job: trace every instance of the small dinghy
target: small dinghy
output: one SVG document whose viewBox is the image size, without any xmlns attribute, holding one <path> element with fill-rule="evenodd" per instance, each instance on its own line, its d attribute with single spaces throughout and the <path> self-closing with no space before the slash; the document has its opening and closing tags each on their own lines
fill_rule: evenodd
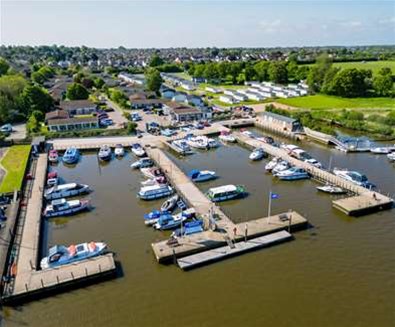
<svg viewBox="0 0 395 327">
<path fill-rule="evenodd" d="M 331 194 L 342 194 L 346 193 L 346 190 L 345 190 L 340 187 L 335 186 L 333 185 L 327 184 L 323 186 L 320 186 L 316 187 L 316 189 L 322 192 L 328 193 Z"/>
<path fill-rule="evenodd" d="M 177 194 L 173 196 L 165 201 L 161 206 L 161 211 L 164 212 L 172 212 L 175 208 L 177 205 L 178 199 L 179 201 L 179 197 Z"/>
<path fill-rule="evenodd" d="M 257 161 L 262 160 L 265 156 L 266 154 L 262 148 L 255 148 L 251 154 L 250 153 L 249 159 L 253 161 Z"/>
<path fill-rule="evenodd" d="M 217 178 L 216 174 L 214 171 L 202 170 L 202 171 L 194 169 L 188 175 L 189 178 L 194 182 L 202 182 L 215 179 L 216 178 Z"/>
</svg>

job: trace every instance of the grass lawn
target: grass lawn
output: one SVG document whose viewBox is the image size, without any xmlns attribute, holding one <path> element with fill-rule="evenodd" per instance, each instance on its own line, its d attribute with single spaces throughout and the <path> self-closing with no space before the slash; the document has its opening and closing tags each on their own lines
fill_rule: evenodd
<svg viewBox="0 0 395 327">
<path fill-rule="evenodd" d="M 302 97 L 283 99 L 279 99 L 275 101 L 286 105 L 309 109 L 340 109 L 347 108 L 364 109 L 368 108 L 375 109 L 395 109 L 395 100 L 391 98 L 386 97 L 370 98 L 344 98 L 332 96 L 322 95 L 314 95 Z"/>
<path fill-rule="evenodd" d="M 14 190 L 20 190 L 21 188 L 26 166 L 28 161 L 31 145 L 17 145 L 11 147 L 1 161 L 1 166 L 5 169 L 6 173 L 3 180 L 0 185 L 0 193 L 7 193 L 14 192 Z"/>
<path fill-rule="evenodd" d="M 346 68 L 371 69 L 373 74 L 377 74 L 380 69 L 384 67 L 388 67 L 392 69 L 392 72 L 394 76 L 395 74 L 395 61 L 373 61 L 369 62 L 349 62 L 335 63 L 333 64 L 335 67 Z"/>
</svg>

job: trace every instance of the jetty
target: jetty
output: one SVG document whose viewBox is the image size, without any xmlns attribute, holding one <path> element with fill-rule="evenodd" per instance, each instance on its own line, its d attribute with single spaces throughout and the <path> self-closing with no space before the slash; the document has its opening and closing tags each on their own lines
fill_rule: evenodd
<svg viewBox="0 0 395 327">
<path fill-rule="evenodd" d="M 394 199 L 379 193 L 357 185 L 353 183 L 335 175 L 328 171 L 316 167 L 306 162 L 297 159 L 291 156 L 283 149 L 271 145 L 246 135 L 239 132 L 234 132 L 235 137 L 237 138 L 238 142 L 250 148 L 255 148 L 260 147 L 270 155 L 274 157 L 278 157 L 288 162 L 292 165 L 305 170 L 317 180 L 324 183 L 327 183 L 341 187 L 354 195 L 350 197 L 339 200 L 333 201 L 333 206 L 343 212 L 349 215 L 359 216 L 381 210 L 389 209 L 393 207 Z"/>
<path fill-rule="evenodd" d="M 17 220 L 18 228 L 13 245 L 14 267 L 11 277 L 3 286 L 1 299 L 3 303 L 16 302 L 26 300 L 33 296 L 42 296 L 49 292 L 59 291 L 67 286 L 70 287 L 75 286 L 83 281 L 114 273 L 116 269 L 113 254 L 109 254 L 78 262 L 49 269 L 41 270 L 39 266 L 40 257 L 42 212 L 43 206 L 43 197 L 44 187 L 46 180 L 48 159 L 46 154 L 40 154 L 33 166 L 31 191 L 22 200 L 26 208 L 21 213 Z"/>
<path fill-rule="evenodd" d="M 286 231 L 282 231 L 278 232 L 248 240 L 235 243 L 231 246 L 225 246 L 203 252 L 178 259 L 177 258 L 177 263 L 180 268 L 184 270 L 190 269 L 206 264 L 224 259 L 230 257 L 242 254 L 249 251 L 255 250 L 273 245 L 290 240 L 292 239 L 292 235 Z"/>
</svg>

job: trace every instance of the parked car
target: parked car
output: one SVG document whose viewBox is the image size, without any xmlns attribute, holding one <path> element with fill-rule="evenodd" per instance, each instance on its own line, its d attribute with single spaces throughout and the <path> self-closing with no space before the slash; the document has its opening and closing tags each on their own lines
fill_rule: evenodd
<svg viewBox="0 0 395 327">
<path fill-rule="evenodd" d="M 131 112 L 130 117 L 133 122 L 141 121 L 142 119 L 142 117 L 137 113 L 132 113 Z"/>
<path fill-rule="evenodd" d="M 11 124 L 6 124 L 0 127 L 0 132 L 7 133 L 11 133 L 13 131 L 12 126 Z"/>
<path fill-rule="evenodd" d="M 109 118 L 105 118 L 105 119 L 100 120 L 100 125 L 104 126 L 108 126 L 113 125 L 113 120 Z"/>
</svg>

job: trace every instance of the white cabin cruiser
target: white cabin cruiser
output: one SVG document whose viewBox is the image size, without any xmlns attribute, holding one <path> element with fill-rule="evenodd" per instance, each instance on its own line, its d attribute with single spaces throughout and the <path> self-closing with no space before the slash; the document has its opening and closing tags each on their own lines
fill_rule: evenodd
<svg viewBox="0 0 395 327">
<path fill-rule="evenodd" d="M 390 161 L 395 162 L 395 152 L 393 152 L 389 154 L 388 153 L 387 157 Z"/>
<path fill-rule="evenodd" d="M 112 156 L 112 152 L 111 148 L 107 145 L 104 145 L 100 147 L 98 154 L 99 159 L 103 161 L 108 161 L 110 160 Z"/>
<path fill-rule="evenodd" d="M 280 173 L 278 172 L 284 171 L 290 168 L 290 164 L 288 162 L 284 161 L 280 161 L 272 170 L 272 174 L 274 175 Z"/>
<path fill-rule="evenodd" d="M 138 157 L 142 157 L 146 156 L 146 153 L 142 146 L 138 143 L 133 143 L 131 147 L 131 151 Z"/>
<path fill-rule="evenodd" d="M 50 204 L 46 206 L 43 215 L 47 218 L 62 216 L 72 215 L 85 210 L 89 209 L 89 200 L 72 200 L 68 201 L 62 197 L 62 199 L 52 200 Z"/>
<path fill-rule="evenodd" d="M 85 184 L 73 183 L 69 183 L 67 184 L 62 184 L 56 185 L 50 188 L 45 191 L 44 196 L 47 200 L 51 200 L 70 197 L 88 193 L 90 192 L 90 190 L 89 186 Z"/>
<path fill-rule="evenodd" d="M 125 155 L 125 151 L 122 145 L 121 144 L 117 144 L 115 147 L 114 152 L 115 156 L 118 157 L 123 157 Z"/>
<path fill-rule="evenodd" d="M 367 180 L 369 179 L 364 175 L 356 171 L 352 171 L 345 169 L 333 168 L 333 173 L 337 176 L 349 181 L 357 185 L 362 186 L 367 188 L 371 188 L 375 185 L 371 183 Z"/>
<path fill-rule="evenodd" d="M 222 131 L 219 136 L 218 138 L 222 141 L 225 142 L 234 143 L 236 142 L 236 138 L 228 131 Z"/>
<path fill-rule="evenodd" d="M 132 163 L 130 167 L 134 169 L 143 168 L 151 167 L 155 164 L 154 163 L 150 158 L 141 158 L 141 159 L 137 161 Z"/>
<path fill-rule="evenodd" d="M 278 165 L 281 160 L 282 159 L 278 157 L 274 157 L 270 162 L 265 165 L 265 170 L 268 172 L 270 172 Z"/>
<path fill-rule="evenodd" d="M 391 147 L 374 147 L 376 148 L 371 148 L 370 151 L 371 153 L 376 154 L 387 154 L 391 153 Z"/>
<path fill-rule="evenodd" d="M 262 148 L 255 148 L 251 153 L 249 157 L 250 160 L 254 161 L 258 161 L 263 159 L 266 155 L 266 154 Z"/>
<path fill-rule="evenodd" d="M 71 245 L 68 247 L 61 245 L 56 245 L 50 248 L 49 251 L 48 256 L 43 258 L 40 263 L 41 269 L 46 269 L 68 264 L 87 259 L 97 256 L 101 254 L 106 250 L 107 246 L 104 242 L 90 242 L 88 243 L 83 243 L 75 245 Z"/>
<path fill-rule="evenodd" d="M 326 184 L 324 186 L 320 186 L 316 187 L 316 189 L 322 192 L 332 194 L 342 194 L 346 193 L 346 190 L 345 190 L 340 187 L 334 185 Z"/>
<path fill-rule="evenodd" d="M 138 193 L 138 197 L 143 200 L 153 200 L 169 196 L 173 194 L 174 190 L 170 186 L 165 184 L 166 185 L 154 185 L 150 186 L 142 187 Z"/>
</svg>

